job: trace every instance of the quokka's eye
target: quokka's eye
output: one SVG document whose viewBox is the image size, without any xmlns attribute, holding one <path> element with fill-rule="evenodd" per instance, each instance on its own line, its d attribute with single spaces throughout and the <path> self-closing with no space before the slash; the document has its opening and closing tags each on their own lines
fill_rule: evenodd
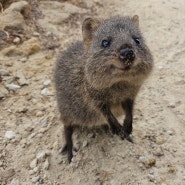
<svg viewBox="0 0 185 185">
<path fill-rule="evenodd" d="M 141 41 L 140 43 L 140 38 L 134 37 L 133 38 L 134 40 L 137 45 L 140 45 Z"/>
<path fill-rule="evenodd" d="M 108 40 L 103 40 L 101 45 L 105 48 L 109 46 L 110 45 L 110 41 Z"/>
</svg>

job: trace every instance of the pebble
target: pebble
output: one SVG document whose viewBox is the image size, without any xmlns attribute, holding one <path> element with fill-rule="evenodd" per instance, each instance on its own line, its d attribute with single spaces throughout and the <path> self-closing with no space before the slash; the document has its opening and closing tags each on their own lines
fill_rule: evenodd
<svg viewBox="0 0 185 185">
<path fill-rule="evenodd" d="M 86 141 L 83 141 L 82 147 L 86 147 L 88 144 L 89 143 L 85 140 Z"/>
<path fill-rule="evenodd" d="M 165 139 L 161 136 L 157 136 L 156 138 L 155 136 L 155 140 L 156 144 L 160 145 L 164 143 L 165 143 Z"/>
<path fill-rule="evenodd" d="M 162 69 L 165 68 L 161 65 L 157 67 L 160 69 Z"/>
<path fill-rule="evenodd" d="M 26 62 L 27 61 L 27 57 L 24 57 L 19 60 L 22 62 Z"/>
<path fill-rule="evenodd" d="M 45 81 L 44 81 L 43 85 L 46 86 L 48 86 L 51 82 L 51 80 L 47 80 Z"/>
<path fill-rule="evenodd" d="M 32 170 L 30 170 L 29 173 L 29 175 L 32 175 L 36 173 Z"/>
<path fill-rule="evenodd" d="M 34 32 L 33 35 L 34 36 L 38 37 L 39 36 L 41 35 L 37 32 Z"/>
<path fill-rule="evenodd" d="M 19 180 L 15 178 L 13 178 L 10 184 L 11 185 L 20 185 Z"/>
<path fill-rule="evenodd" d="M 43 111 L 38 111 L 37 113 L 36 111 L 36 116 L 39 117 L 43 116 L 44 112 L 43 114 Z"/>
<path fill-rule="evenodd" d="M 176 167 L 174 165 L 170 164 L 169 166 L 168 164 L 168 172 L 170 173 L 174 173 L 176 171 Z"/>
<path fill-rule="evenodd" d="M 44 127 L 45 127 L 49 124 L 48 123 L 47 119 L 42 119 L 44 120 L 41 120 L 40 124 Z"/>
<path fill-rule="evenodd" d="M 167 106 L 170 108 L 175 108 L 176 107 L 175 103 L 171 103 Z"/>
<path fill-rule="evenodd" d="M 14 45 L 15 44 L 19 44 L 21 41 L 22 40 L 18 37 L 15 37 L 13 40 Z"/>
<path fill-rule="evenodd" d="M 49 162 L 49 161 L 50 160 L 46 159 L 43 166 L 44 169 L 47 170 L 49 169 L 49 164 L 50 166 Z"/>
<path fill-rule="evenodd" d="M 174 135 L 174 132 L 172 130 L 168 130 L 167 132 L 170 136 Z"/>
<path fill-rule="evenodd" d="M 35 183 L 38 181 L 39 181 L 40 177 L 38 176 L 32 178 L 32 182 Z"/>
<path fill-rule="evenodd" d="M 18 82 L 20 86 L 28 85 L 29 83 L 29 81 L 24 77 L 22 77 L 18 79 Z"/>
<path fill-rule="evenodd" d="M 30 168 L 33 169 L 36 167 L 37 167 L 37 161 L 38 163 L 37 158 L 36 158 L 32 160 L 30 164 Z"/>
<path fill-rule="evenodd" d="M 43 162 L 44 161 L 45 161 L 46 156 L 46 152 L 44 151 L 40 152 L 39 152 L 36 157 L 38 160 L 39 161 Z"/>
<path fill-rule="evenodd" d="M 164 153 L 161 147 L 157 147 L 159 148 L 156 148 L 154 152 L 153 151 L 154 155 L 155 155 L 159 157 L 159 156 L 163 156 L 164 154 Z"/>
<path fill-rule="evenodd" d="M 27 125 L 29 126 L 25 126 L 25 131 L 30 132 L 31 132 L 35 129 L 34 128 L 32 125 Z"/>
<path fill-rule="evenodd" d="M 13 139 L 15 136 L 15 132 L 11 131 L 6 131 L 5 136 L 5 137 L 9 139 Z"/>
<path fill-rule="evenodd" d="M 37 168 L 36 166 L 33 170 L 34 173 L 38 172 L 39 170 L 38 166 Z"/>
<path fill-rule="evenodd" d="M 42 95 L 47 96 L 50 94 L 49 89 L 48 88 L 44 88 L 41 92 Z"/>
<path fill-rule="evenodd" d="M 147 169 L 148 168 L 149 168 L 155 165 L 156 161 L 156 159 L 152 156 L 140 156 L 139 159 L 139 161 L 143 163 Z"/>
<path fill-rule="evenodd" d="M 154 182 L 155 180 L 155 176 L 152 174 L 148 174 L 148 177 L 151 182 Z"/>
<path fill-rule="evenodd" d="M 28 138 L 29 139 L 31 139 L 35 137 L 36 135 L 36 133 L 31 133 Z"/>
<path fill-rule="evenodd" d="M 4 69 L 0 69 L 0 76 L 9 76 L 8 70 L 7 72 L 5 69 Z"/>
<path fill-rule="evenodd" d="M 10 90 L 15 91 L 21 88 L 20 86 L 12 83 L 13 84 L 7 84 L 6 87 Z"/>
</svg>

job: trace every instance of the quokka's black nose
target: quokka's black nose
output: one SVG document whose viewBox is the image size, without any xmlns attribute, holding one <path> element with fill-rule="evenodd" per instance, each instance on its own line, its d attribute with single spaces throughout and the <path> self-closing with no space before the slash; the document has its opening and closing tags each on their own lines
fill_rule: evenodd
<svg viewBox="0 0 185 185">
<path fill-rule="evenodd" d="M 120 60 L 124 62 L 125 61 L 133 62 L 135 58 L 135 56 L 134 51 L 130 48 L 126 47 L 128 48 L 121 49 L 120 52 L 120 57 L 119 55 Z"/>
</svg>

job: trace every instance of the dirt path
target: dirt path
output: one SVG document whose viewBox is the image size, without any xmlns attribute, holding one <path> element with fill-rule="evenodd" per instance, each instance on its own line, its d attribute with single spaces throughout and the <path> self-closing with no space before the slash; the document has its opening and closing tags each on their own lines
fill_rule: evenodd
<svg viewBox="0 0 185 185">
<path fill-rule="evenodd" d="M 27 18 L 24 10 L 21 16 L 9 9 L 0 15 L 0 117 L 0 184 L 22 185 L 41 184 L 52 185 L 56 184 L 77 185 L 171 185 L 185 185 L 185 64 L 184 60 L 185 56 L 185 0 L 179 0 L 162 1 L 156 0 L 143 1 L 107 0 L 99 1 L 95 0 L 87 2 L 82 0 L 71 0 L 71 2 L 43 1 L 35 1 L 30 1 L 32 22 Z M 58 51 L 65 48 L 71 43 L 81 38 L 81 24 L 83 19 L 88 16 L 106 17 L 117 15 L 131 15 L 138 14 L 140 18 L 140 27 L 153 54 L 155 61 L 155 68 L 151 76 L 141 90 L 137 99 L 135 108 L 133 138 L 136 143 L 132 144 L 106 133 L 102 130 L 76 130 L 75 135 L 75 144 L 79 150 L 75 154 L 73 161 L 70 165 L 67 164 L 65 155 L 60 155 L 58 152 L 63 143 L 62 128 L 56 106 L 55 94 L 52 79 L 52 71 Z M 17 35 L 10 33 L 12 40 L 3 42 L 3 26 L 10 23 L 5 22 L 6 15 L 16 16 L 14 23 L 20 21 L 18 25 L 26 31 Z M 26 4 L 20 6 L 25 10 Z"/>
</svg>

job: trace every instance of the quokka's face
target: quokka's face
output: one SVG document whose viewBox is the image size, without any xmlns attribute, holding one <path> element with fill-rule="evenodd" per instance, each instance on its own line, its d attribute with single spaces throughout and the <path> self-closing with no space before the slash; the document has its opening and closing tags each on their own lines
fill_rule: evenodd
<svg viewBox="0 0 185 185">
<path fill-rule="evenodd" d="M 86 68 L 89 74 L 96 75 L 102 75 L 102 79 L 105 75 L 110 81 L 118 81 L 125 77 L 126 78 L 131 75 L 143 75 L 147 74 L 151 71 L 153 62 L 152 57 L 149 50 L 145 44 L 144 40 L 139 29 L 139 23 L 138 16 L 134 16 L 133 18 L 127 17 L 123 18 L 119 17 L 114 17 L 110 19 L 100 22 L 96 29 L 93 33 L 92 38 L 88 46 L 87 51 L 89 59 Z"/>
</svg>

